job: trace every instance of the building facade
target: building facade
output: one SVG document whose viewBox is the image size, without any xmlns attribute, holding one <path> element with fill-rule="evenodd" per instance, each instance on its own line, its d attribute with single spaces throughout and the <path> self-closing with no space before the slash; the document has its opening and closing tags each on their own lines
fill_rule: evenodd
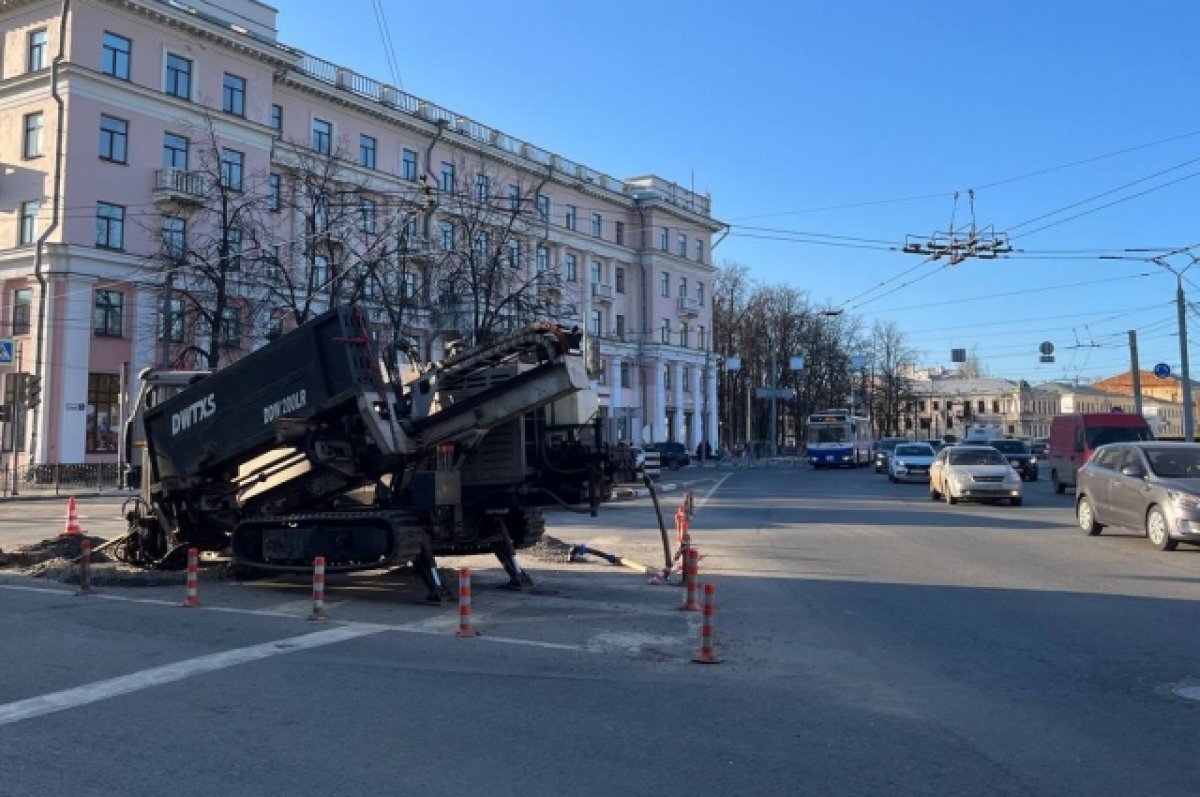
<svg viewBox="0 0 1200 797">
<path fill-rule="evenodd" d="M 0 337 L 12 337 L 15 362 L 3 367 L 3 402 L 18 405 L 21 373 L 41 378 L 41 403 L 4 424 L 3 450 L 19 462 L 116 462 L 120 424 L 142 367 L 165 364 L 203 365 L 194 355 L 219 338 L 221 362 L 257 347 L 279 331 L 345 297 L 350 272 L 368 274 L 351 294 L 383 328 L 389 319 L 424 361 L 440 358 L 453 341 L 473 335 L 482 311 L 502 321 L 549 320 L 585 329 L 603 417 L 611 440 L 716 442 L 716 377 L 711 348 L 712 238 L 724 226 L 711 216 L 711 200 L 653 174 L 621 180 L 275 40 L 276 10 L 255 0 L 183 3 L 172 0 L 16 0 L 0 5 L 3 55 L 0 65 L 0 157 L 6 169 L 0 184 Z M 505 287 L 493 296 L 443 264 L 473 248 L 486 260 L 506 259 Z M 212 262 L 197 256 L 207 238 L 221 268 L 219 318 L 205 304 L 211 296 L 186 281 Z M 352 202 L 356 230 L 320 251 L 331 208 Z M 231 202 L 259 221 L 228 221 Z M 403 320 L 387 312 L 398 294 L 405 299 Z M 382 231 L 403 243 L 381 248 Z M 326 184 L 314 190 L 314 173 L 323 170 Z M 385 266 L 394 283 L 376 278 Z"/>
</svg>

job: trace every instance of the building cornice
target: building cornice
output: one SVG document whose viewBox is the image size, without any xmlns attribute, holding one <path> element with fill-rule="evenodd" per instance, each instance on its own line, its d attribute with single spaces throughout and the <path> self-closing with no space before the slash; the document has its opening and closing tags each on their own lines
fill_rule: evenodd
<svg viewBox="0 0 1200 797">
<path fill-rule="evenodd" d="M 110 6 L 124 10 L 153 22 L 177 29 L 206 41 L 222 46 L 230 50 L 268 63 L 275 67 L 287 66 L 295 63 L 300 55 L 298 51 L 278 43 L 263 41 L 233 23 L 220 23 L 203 18 L 194 9 L 182 8 L 162 0 L 94 0 Z"/>
</svg>

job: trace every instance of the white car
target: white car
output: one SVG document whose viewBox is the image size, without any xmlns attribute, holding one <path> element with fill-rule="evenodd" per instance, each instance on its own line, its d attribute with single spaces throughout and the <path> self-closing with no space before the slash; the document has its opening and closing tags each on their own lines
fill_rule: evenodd
<svg viewBox="0 0 1200 797">
<path fill-rule="evenodd" d="M 977 501 L 1007 501 L 1014 506 L 1022 504 L 1022 482 L 1018 473 L 998 450 L 990 446 L 974 445 L 954 445 L 941 450 L 934 460 L 930 470 L 930 500 L 942 498 L 949 504 L 970 500 Z"/>
<path fill-rule="evenodd" d="M 928 481 L 930 468 L 936 455 L 932 447 L 926 443 L 914 443 L 910 442 L 898 444 L 892 452 L 888 460 L 888 477 L 890 482 L 895 483 L 899 481 Z"/>
</svg>

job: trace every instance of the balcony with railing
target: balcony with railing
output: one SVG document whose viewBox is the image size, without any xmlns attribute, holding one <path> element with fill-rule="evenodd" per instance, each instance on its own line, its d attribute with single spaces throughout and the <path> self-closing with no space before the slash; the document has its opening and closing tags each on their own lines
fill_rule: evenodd
<svg viewBox="0 0 1200 797">
<path fill-rule="evenodd" d="M 314 56 L 302 54 L 297 63 L 298 70 L 306 76 L 346 92 L 445 127 L 469 140 L 525 159 L 592 186 L 635 199 L 648 198 L 665 201 L 687 210 L 707 216 L 710 212 L 710 198 L 696 194 L 660 177 L 650 176 L 623 181 L 548 151 L 401 90 Z"/>
<path fill-rule="evenodd" d="M 592 283 L 591 288 L 592 297 L 597 300 L 608 302 L 612 302 L 615 297 L 615 291 L 613 285 L 605 283 Z"/>
<path fill-rule="evenodd" d="M 699 317 L 701 308 L 699 299 L 692 297 L 678 297 L 677 302 L 677 311 L 679 316 L 692 318 Z"/>
<path fill-rule="evenodd" d="M 155 177 L 153 197 L 156 202 L 167 201 L 198 203 L 205 201 L 209 193 L 210 183 L 207 173 L 182 170 L 177 168 L 163 168 L 155 171 Z"/>
</svg>

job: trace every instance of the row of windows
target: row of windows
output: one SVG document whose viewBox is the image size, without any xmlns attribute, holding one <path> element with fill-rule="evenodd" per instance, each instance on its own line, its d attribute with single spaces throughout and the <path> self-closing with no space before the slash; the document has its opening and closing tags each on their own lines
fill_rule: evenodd
<svg viewBox="0 0 1200 797">
<path fill-rule="evenodd" d="M 620 388 L 633 388 L 633 366 L 628 362 L 620 362 L 619 372 Z M 684 364 L 681 369 L 680 380 L 684 391 L 702 390 L 702 386 L 698 382 L 693 385 L 692 376 L 692 369 Z M 664 365 L 663 370 L 663 382 L 664 390 L 674 390 L 673 365 Z M 597 382 L 601 385 L 609 385 L 606 363 L 601 360 Z"/>
</svg>

